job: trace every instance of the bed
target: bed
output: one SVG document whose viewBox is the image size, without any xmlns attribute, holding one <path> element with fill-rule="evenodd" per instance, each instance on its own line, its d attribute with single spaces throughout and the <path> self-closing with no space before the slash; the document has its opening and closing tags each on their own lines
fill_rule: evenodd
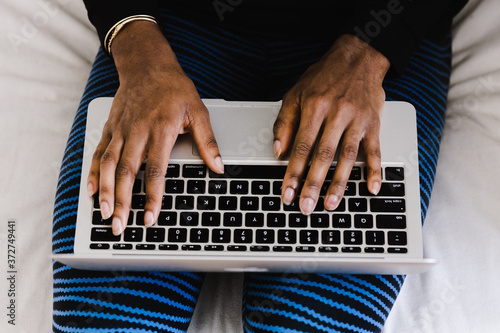
<svg viewBox="0 0 500 333">
<path fill-rule="evenodd" d="M 81 2 L 64 0 L 4 0 L 0 5 L 0 191 L 0 265 L 2 274 L 0 278 L 0 332 L 49 332 L 51 328 L 52 293 L 51 248 L 51 225 L 53 204 L 59 168 L 68 133 L 99 43 Z M 384 329 L 385 333 L 444 332 L 500 332 L 500 285 L 497 277 L 500 273 L 500 180 L 496 173 L 500 164 L 500 33 L 500 2 L 496 0 L 472 0 L 455 20 L 453 33 L 454 43 L 453 68 L 446 123 L 434 190 L 424 230 L 425 255 L 438 260 L 440 264 L 427 273 L 408 276 L 398 299 Z M 207 278 L 189 332 L 241 332 L 240 308 L 242 276 L 238 274 L 210 274 Z M 9 267 L 8 257 L 8 244 L 16 246 L 14 267 Z M 14 325 L 9 323 L 11 310 L 12 301 L 15 307 Z M 15 297 L 8 291 L 13 289 Z"/>
</svg>

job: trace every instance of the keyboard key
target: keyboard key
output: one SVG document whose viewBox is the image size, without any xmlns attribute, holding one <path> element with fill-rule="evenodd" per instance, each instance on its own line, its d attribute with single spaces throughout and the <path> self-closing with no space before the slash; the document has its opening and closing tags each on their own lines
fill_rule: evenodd
<svg viewBox="0 0 500 333">
<path fill-rule="evenodd" d="M 93 212 L 92 223 L 94 225 L 111 225 L 112 223 L 112 217 L 106 220 L 102 219 L 102 215 L 101 215 L 100 211 L 95 211 Z"/>
<path fill-rule="evenodd" d="M 183 165 L 183 170 L 182 174 L 184 178 L 205 178 L 206 174 L 206 166 L 202 164 L 196 164 L 190 165 L 192 164 L 185 164 L 187 165 Z"/>
<path fill-rule="evenodd" d="M 158 221 L 158 225 L 163 226 L 172 226 L 176 225 L 177 221 L 177 213 L 175 212 L 160 212 L 159 214 Z"/>
<path fill-rule="evenodd" d="M 335 212 L 344 212 L 346 210 L 345 206 L 346 208 L 345 200 L 346 199 L 342 198 L 339 204 L 335 210 L 332 211 Z"/>
<path fill-rule="evenodd" d="M 261 244 L 265 243 L 269 244 L 270 243 L 274 243 L 275 238 L 275 234 L 274 230 L 258 229 L 256 232 L 256 243 Z"/>
<path fill-rule="evenodd" d="M 367 167 L 364 167 L 363 169 L 364 179 L 367 180 L 368 178 L 367 171 Z M 383 169 L 381 168 L 380 172 L 381 171 L 382 180 L 383 178 Z"/>
<path fill-rule="evenodd" d="M 282 181 L 274 181 L 273 184 L 273 191 L 272 191 L 274 195 L 278 195 L 279 196 L 281 195 Z"/>
<path fill-rule="evenodd" d="M 248 181 L 231 181 L 230 184 L 230 193 L 233 194 L 248 194 L 249 190 L 249 185 Z"/>
<path fill-rule="evenodd" d="M 361 180 L 361 168 L 362 167 L 354 166 L 351 171 L 350 175 L 349 180 Z"/>
<path fill-rule="evenodd" d="M 361 252 L 361 248 L 359 247 L 342 247 L 341 251 L 344 253 L 359 253 Z"/>
<path fill-rule="evenodd" d="M 120 235 L 118 236 L 114 236 L 111 228 L 92 228 L 91 233 L 91 241 L 99 242 L 106 241 L 120 241 L 121 237 Z"/>
<path fill-rule="evenodd" d="M 127 244 L 119 243 L 115 243 L 117 244 L 113 244 L 113 249 L 118 250 L 128 250 L 133 248 L 132 244 Z"/>
<path fill-rule="evenodd" d="M 265 252 L 270 250 L 269 246 L 258 245 L 254 245 L 250 247 L 250 251 L 261 252 Z"/>
<path fill-rule="evenodd" d="M 237 208 L 237 197 L 223 196 L 222 195 L 219 199 L 219 210 L 236 210 Z"/>
<path fill-rule="evenodd" d="M 227 192 L 227 181 L 223 180 L 210 180 L 208 190 L 209 190 L 209 194 L 226 194 Z"/>
<path fill-rule="evenodd" d="M 137 194 L 142 192 L 142 183 L 141 179 L 135 179 L 133 186 L 132 193 Z"/>
<path fill-rule="evenodd" d="M 316 230 L 301 230 L 300 233 L 300 243 L 303 244 L 318 244 L 318 231 Z"/>
<path fill-rule="evenodd" d="M 201 250 L 201 246 L 199 245 L 186 244 L 182 245 L 181 249 L 185 251 L 199 251 Z"/>
<path fill-rule="evenodd" d="M 178 245 L 172 244 L 160 244 L 158 248 L 159 250 L 172 251 L 178 250 Z"/>
<path fill-rule="evenodd" d="M 205 192 L 206 182 L 203 180 L 188 180 L 187 185 L 187 193 L 192 194 L 204 194 Z"/>
<path fill-rule="evenodd" d="M 407 245 L 407 236 L 406 232 L 404 232 L 398 231 L 400 232 L 393 231 L 389 231 L 387 235 L 389 245 Z"/>
<path fill-rule="evenodd" d="M 299 202 L 299 198 L 297 198 L 289 205 L 287 205 L 283 204 L 283 210 L 286 211 L 291 211 L 300 212 Z"/>
<path fill-rule="evenodd" d="M 267 214 L 267 227 L 271 227 L 275 228 L 280 227 L 285 227 L 286 223 L 286 215 L 282 213 L 271 213 Z"/>
<path fill-rule="evenodd" d="M 266 195 L 270 194 L 270 185 L 269 181 L 253 181 L 251 186 L 252 192 L 252 194 L 261 195 Z"/>
<path fill-rule="evenodd" d="M 245 216 L 245 226 L 250 227 L 263 227 L 264 225 L 264 214 L 262 213 L 247 213 Z"/>
<path fill-rule="evenodd" d="M 228 243 L 230 242 L 231 234 L 231 230 L 229 229 L 213 229 L 212 234 L 212 242 L 215 243 Z"/>
<path fill-rule="evenodd" d="M 172 196 L 163 196 L 162 201 L 161 209 L 163 210 L 172 209 L 172 204 L 173 200 Z"/>
<path fill-rule="evenodd" d="M 407 248 L 403 248 L 397 247 L 399 248 L 394 248 L 390 247 L 389 249 L 388 247 L 388 253 L 399 253 L 403 254 L 408 252 Z"/>
<path fill-rule="evenodd" d="M 221 222 L 221 218 L 220 213 L 216 212 L 205 212 L 203 213 L 202 214 L 202 225 L 205 226 L 220 226 Z"/>
<path fill-rule="evenodd" d="M 167 168 L 166 177 L 169 178 L 176 178 L 180 176 L 180 165 L 178 164 L 169 164 Z"/>
<path fill-rule="evenodd" d="M 164 242 L 165 240 L 165 229 L 163 228 L 158 228 L 152 227 L 147 229 L 146 230 L 146 241 L 149 242 Z"/>
<path fill-rule="evenodd" d="M 190 242 L 195 243 L 207 243 L 209 239 L 209 231 L 208 229 L 204 229 L 194 228 L 190 230 Z"/>
<path fill-rule="evenodd" d="M 226 212 L 228 213 L 224 213 L 224 217 L 223 218 L 224 222 L 224 226 L 231 226 L 238 227 L 242 226 L 242 213 L 236 212 L 235 213 L 231 212 Z"/>
<path fill-rule="evenodd" d="M 273 246 L 273 251 L 278 252 L 290 252 L 294 249 L 290 246 Z"/>
<path fill-rule="evenodd" d="M 235 229 L 234 232 L 234 243 L 252 243 L 253 239 L 252 229 Z"/>
<path fill-rule="evenodd" d="M 210 170 L 208 175 L 212 178 L 221 178 L 244 179 L 283 179 L 286 171 L 286 166 L 257 165 L 225 165 L 224 171 L 225 170 L 224 174 L 217 174 Z"/>
<path fill-rule="evenodd" d="M 204 249 L 206 250 L 204 251 L 222 251 L 224 250 L 224 246 L 222 245 L 205 245 Z"/>
<path fill-rule="evenodd" d="M 144 209 L 145 201 L 145 195 L 133 195 L 132 198 L 132 208 L 135 209 Z"/>
<path fill-rule="evenodd" d="M 200 210 L 215 210 L 216 206 L 216 197 L 214 196 L 201 196 L 197 197 L 197 209 Z"/>
<path fill-rule="evenodd" d="M 262 210 L 265 211 L 279 211 L 281 206 L 281 199 L 278 197 L 263 197 L 262 200 Z"/>
<path fill-rule="evenodd" d="M 354 222 L 355 228 L 372 228 L 373 226 L 373 217 L 372 215 L 362 214 L 356 214 L 354 217 Z"/>
<path fill-rule="evenodd" d="M 296 231 L 294 230 L 278 230 L 278 243 L 281 244 L 295 244 L 296 242 Z"/>
<path fill-rule="evenodd" d="M 351 226 L 351 215 L 347 214 L 333 214 L 332 218 L 333 222 L 333 227 L 336 228 L 350 228 Z"/>
<path fill-rule="evenodd" d="M 356 194 L 356 183 L 352 182 L 348 182 L 345 189 L 344 194 L 344 196 L 355 196 Z"/>
<path fill-rule="evenodd" d="M 143 238 L 143 228 L 129 228 L 131 227 L 124 229 L 124 241 L 131 242 L 141 242 Z"/>
<path fill-rule="evenodd" d="M 165 193 L 172 194 L 179 194 L 184 192 L 184 181 L 179 179 L 167 179 L 165 185 Z"/>
<path fill-rule="evenodd" d="M 246 196 L 240 198 L 240 209 L 243 210 L 248 210 L 255 211 L 259 209 L 259 198 L 257 197 L 246 197 Z"/>
<path fill-rule="evenodd" d="M 289 227 L 294 228 L 303 228 L 307 227 L 307 216 L 300 214 L 290 214 L 289 217 Z"/>
<path fill-rule="evenodd" d="M 230 251 L 240 252 L 241 251 L 247 251 L 247 246 L 241 245 L 228 245 L 227 250 Z"/>
<path fill-rule="evenodd" d="M 136 217 L 135 223 L 140 226 L 144 226 L 144 212 L 145 211 L 141 210 L 137 212 Z"/>
<path fill-rule="evenodd" d="M 326 230 L 322 231 L 322 237 L 321 239 L 323 244 L 340 244 L 340 231 L 336 230 Z"/>
<path fill-rule="evenodd" d="M 384 232 L 382 231 L 367 231 L 366 234 L 366 244 L 369 245 L 384 245 L 385 243 L 385 239 Z"/>
<path fill-rule="evenodd" d="M 404 215 L 377 215 L 376 218 L 376 227 L 379 229 L 405 229 L 406 227 L 406 216 Z"/>
<path fill-rule="evenodd" d="M 344 244 L 349 245 L 361 245 L 362 243 L 362 232 L 360 231 L 344 231 Z"/>
<path fill-rule="evenodd" d="M 322 246 L 320 247 L 319 248 L 319 252 L 332 252 L 330 253 L 338 252 L 338 248 L 336 247 L 326 246 Z"/>
<path fill-rule="evenodd" d="M 187 229 L 183 228 L 170 228 L 168 232 L 168 242 L 186 242 L 187 238 Z"/>
<path fill-rule="evenodd" d="M 401 197 L 405 195 L 405 187 L 404 183 L 382 183 L 380 189 L 379 193 L 376 195 L 379 197 L 384 196 L 397 197 Z M 363 183 L 359 183 L 359 187 L 360 195 L 365 196 L 374 196 L 374 194 L 373 194 L 368 191 L 367 184 L 366 182 L 361 182 Z"/>
<path fill-rule="evenodd" d="M 197 226 L 199 222 L 199 213 L 197 212 L 181 212 L 180 215 L 180 225 L 183 226 Z"/>
<path fill-rule="evenodd" d="M 156 249 L 156 245 L 152 244 L 137 244 L 136 247 L 137 250 L 154 250 Z"/>
<path fill-rule="evenodd" d="M 366 252 L 364 253 L 382 253 L 384 252 L 384 248 L 382 247 L 365 247 L 364 251 Z"/>
<path fill-rule="evenodd" d="M 329 219 L 329 215 L 327 214 L 311 214 L 311 227 L 314 228 L 327 228 L 330 226 Z"/>
<path fill-rule="evenodd" d="M 354 212 L 366 212 L 367 210 L 367 199 L 363 198 L 350 198 L 348 199 L 349 205 L 349 211 Z"/>
<path fill-rule="evenodd" d="M 175 199 L 175 209 L 180 210 L 190 210 L 194 209 L 194 197 L 192 196 L 177 196 Z"/>
<path fill-rule="evenodd" d="M 370 199 L 370 203 L 371 211 L 374 212 L 404 212 L 406 211 L 405 206 L 405 200 L 403 199 Z"/>
<path fill-rule="evenodd" d="M 385 168 L 385 172 L 386 180 L 392 181 L 390 180 L 399 181 L 405 180 L 404 179 L 404 168 L 400 167 L 387 167 Z"/>
<path fill-rule="evenodd" d="M 106 250 L 110 248 L 110 245 L 105 243 L 91 243 L 90 245 L 90 249 L 102 250 Z"/>
<path fill-rule="evenodd" d="M 296 249 L 297 252 L 315 252 L 315 247 L 311 246 L 297 246 Z"/>
</svg>

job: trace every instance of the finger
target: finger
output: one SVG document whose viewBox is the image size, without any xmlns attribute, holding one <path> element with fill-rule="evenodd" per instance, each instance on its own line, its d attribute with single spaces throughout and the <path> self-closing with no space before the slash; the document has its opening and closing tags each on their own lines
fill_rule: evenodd
<svg viewBox="0 0 500 333">
<path fill-rule="evenodd" d="M 361 130 L 353 129 L 348 129 L 344 135 L 339 153 L 337 166 L 336 167 L 332 181 L 327 191 L 325 198 L 325 209 L 330 210 L 336 209 L 342 198 L 353 166 L 357 158 L 359 146 L 362 134 Z"/>
<path fill-rule="evenodd" d="M 276 158 L 280 158 L 289 148 L 293 140 L 293 136 L 296 131 L 300 121 L 300 106 L 296 100 L 294 93 L 289 93 L 284 96 L 283 102 L 278 115 L 274 123 L 273 129 L 274 137 L 274 150 Z"/>
<path fill-rule="evenodd" d="M 99 191 L 99 202 L 103 219 L 107 219 L 111 217 L 113 213 L 114 205 L 115 183 L 115 172 L 120 156 L 123 143 L 122 139 L 117 139 L 115 136 L 110 142 L 100 159 Z"/>
<path fill-rule="evenodd" d="M 379 136 L 380 122 L 375 123 L 366 134 L 362 141 L 363 148 L 366 162 L 367 166 L 367 186 L 370 192 L 376 195 L 379 191 L 381 186 L 382 177 L 381 172 L 381 152 L 380 147 Z"/>
<path fill-rule="evenodd" d="M 87 179 L 87 190 L 89 197 L 92 197 L 97 191 L 99 185 L 100 167 L 100 162 L 101 158 L 109 143 L 111 139 L 111 137 L 103 132 L 102 137 L 93 155 L 92 159 L 89 173 Z"/>
<path fill-rule="evenodd" d="M 121 234 L 126 228 L 131 205 L 132 191 L 133 185 L 138 171 L 143 160 L 145 143 L 145 139 L 138 136 L 128 138 L 124 145 L 122 155 L 116 168 L 115 177 L 115 197 L 113 218 L 112 225 L 113 233 L 117 235 Z"/>
<path fill-rule="evenodd" d="M 209 114 L 205 106 L 203 105 L 197 115 L 197 116 L 192 119 L 191 129 L 191 133 L 202 158 L 210 169 L 217 173 L 221 174 L 224 173 L 224 167 L 216 139 L 211 126 Z"/>
</svg>

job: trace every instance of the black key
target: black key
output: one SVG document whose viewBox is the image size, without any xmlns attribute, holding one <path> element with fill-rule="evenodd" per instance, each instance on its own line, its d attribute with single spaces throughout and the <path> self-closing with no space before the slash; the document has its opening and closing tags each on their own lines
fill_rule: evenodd
<svg viewBox="0 0 500 333">
<path fill-rule="evenodd" d="M 231 181 L 230 184 L 230 193 L 233 194 L 248 194 L 249 190 L 249 185 L 248 181 Z"/>
<path fill-rule="evenodd" d="M 164 242 L 165 238 L 165 229 L 163 228 L 155 228 L 154 227 L 146 229 L 146 241 L 149 242 Z"/>
<path fill-rule="evenodd" d="M 405 229 L 406 227 L 406 216 L 404 215 L 377 215 L 376 218 L 376 227 L 379 229 Z"/>
<path fill-rule="evenodd" d="M 273 184 L 273 191 L 272 191 L 274 195 L 278 195 L 279 196 L 281 195 L 282 181 L 274 181 Z"/>
<path fill-rule="evenodd" d="M 296 242 L 296 231 L 294 230 L 279 230 L 278 233 L 278 243 L 281 244 L 295 244 Z"/>
<path fill-rule="evenodd" d="M 250 227 L 263 227 L 264 225 L 264 214 L 262 213 L 249 213 L 245 214 L 245 226 Z"/>
<path fill-rule="evenodd" d="M 209 239 L 209 231 L 208 229 L 204 229 L 194 228 L 190 230 L 190 242 L 195 243 L 207 243 Z"/>
<path fill-rule="evenodd" d="M 215 243 L 228 243 L 230 242 L 231 234 L 231 230 L 229 229 L 213 229 L 212 232 L 212 242 Z"/>
<path fill-rule="evenodd" d="M 273 251 L 278 252 L 290 252 L 294 249 L 290 246 L 273 246 Z"/>
<path fill-rule="evenodd" d="M 137 244 L 136 247 L 137 250 L 154 250 L 156 249 L 156 245 L 152 244 Z"/>
<path fill-rule="evenodd" d="M 265 252 L 270 250 L 269 246 L 258 245 L 254 245 L 250 247 L 250 251 L 261 252 Z"/>
<path fill-rule="evenodd" d="M 140 167 L 140 170 L 144 171 L 146 166 L 146 163 L 142 163 Z"/>
<path fill-rule="evenodd" d="M 160 212 L 159 214 L 158 221 L 158 225 L 163 226 L 172 226 L 176 225 L 177 221 L 177 213 L 175 212 Z"/>
<path fill-rule="evenodd" d="M 385 170 L 386 181 L 387 180 L 401 181 L 404 180 L 404 168 L 400 167 L 386 167 Z"/>
<path fill-rule="evenodd" d="M 325 230 L 323 231 L 322 232 L 322 243 L 325 244 L 340 244 L 340 231 L 334 230 Z"/>
<path fill-rule="evenodd" d="M 208 188 L 209 194 L 226 194 L 227 192 L 227 181 L 223 180 L 210 180 L 209 182 L 209 186 Z"/>
<path fill-rule="evenodd" d="M 335 171 L 336 167 L 335 165 L 331 165 L 329 168 L 328 172 L 327 170 L 327 174 L 325 178 L 325 179 L 330 180 L 332 179 Z"/>
<path fill-rule="evenodd" d="M 141 242 L 143 238 L 143 228 L 126 228 L 124 232 L 124 241 L 131 242 Z"/>
<path fill-rule="evenodd" d="M 120 241 L 120 235 L 116 236 L 113 235 L 112 230 L 111 228 L 92 228 L 91 233 L 91 241 L 101 242 L 102 241 Z"/>
<path fill-rule="evenodd" d="M 345 188 L 344 195 L 345 196 L 355 196 L 356 194 L 356 184 L 353 182 L 348 182 Z"/>
<path fill-rule="evenodd" d="M 389 249 L 388 247 L 388 253 L 400 253 L 402 254 L 407 253 L 408 250 L 406 248 L 402 248 L 398 247 L 399 248 L 394 248 L 390 247 Z"/>
<path fill-rule="evenodd" d="M 240 209 L 243 210 L 250 210 L 254 211 L 259 209 L 259 201 L 258 197 L 241 197 L 240 200 Z"/>
<path fill-rule="evenodd" d="M 194 197 L 192 196 L 177 196 L 175 199 L 175 209 L 180 210 L 190 210 L 194 209 Z"/>
<path fill-rule="evenodd" d="M 222 251 L 224 250 L 224 246 L 222 245 L 205 245 L 204 249 L 206 250 L 204 251 Z"/>
<path fill-rule="evenodd" d="M 219 210 L 236 210 L 237 208 L 237 197 L 236 197 L 223 196 L 219 197 Z"/>
<path fill-rule="evenodd" d="M 100 211 L 95 211 L 93 212 L 92 223 L 94 225 L 111 225 L 112 223 L 112 217 L 109 217 L 111 218 L 105 220 L 103 219 Z"/>
<path fill-rule="evenodd" d="M 181 212 L 180 215 L 180 225 L 183 226 L 197 226 L 199 222 L 198 220 L 199 218 L 199 213 L 197 212 Z"/>
<path fill-rule="evenodd" d="M 370 203 L 371 211 L 374 212 L 404 212 L 406 211 L 405 206 L 405 200 L 403 199 L 370 199 Z"/>
<path fill-rule="evenodd" d="M 140 211 L 138 211 L 136 217 L 136 225 L 139 225 L 144 226 L 144 211 L 142 210 Z"/>
<path fill-rule="evenodd" d="M 235 213 L 231 212 L 225 212 L 224 215 L 223 219 L 224 221 L 224 226 L 233 226 L 238 227 L 242 226 L 242 213 L 236 212 Z"/>
<path fill-rule="evenodd" d="M 286 223 L 286 215 L 282 213 L 270 213 L 268 214 L 267 215 L 267 227 L 285 227 Z"/>
<path fill-rule="evenodd" d="M 163 196 L 162 201 L 161 209 L 163 210 L 172 209 L 172 204 L 173 200 L 172 196 Z"/>
<path fill-rule="evenodd" d="M 93 206 L 95 209 L 99 209 L 100 208 L 99 201 L 99 194 L 97 191 L 96 195 L 95 193 L 92 199 L 93 199 Z"/>
<path fill-rule="evenodd" d="M 187 185 L 187 193 L 194 194 L 204 194 L 205 192 L 206 182 L 203 180 L 188 180 Z"/>
<path fill-rule="evenodd" d="M 216 199 L 215 197 L 207 196 L 200 196 L 198 197 L 197 198 L 197 209 L 200 210 L 215 210 L 216 206 Z"/>
<path fill-rule="evenodd" d="M 323 197 L 319 197 L 315 207 L 314 210 L 316 212 L 320 212 L 325 210 L 324 207 L 324 199 Z"/>
<path fill-rule="evenodd" d="M 345 211 L 345 200 L 346 199 L 342 198 L 339 204 L 335 210 L 332 211 L 336 212 L 341 212 Z"/>
<path fill-rule="evenodd" d="M 165 193 L 174 194 L 179 194 L 184 192 L 184 182 L 183 180 L 175 179 L 168 179 L 167 181 L 166 179 L 165 189 Z"/>
<path fill-rule="evenodd" d="M 133 224 L 134 220 L 134 212 L 132 211 L 130 211 L 128 217 L 127 225 L 129 225 L 129 226 Z"/>
<path fill-rule="evenodd" d="M 265 243 L 269 244 L 270 243 L 274 243 L 275 235 L 274 230 L 258 229 L 256 232 L 256 243 L 261 244 Z"/>
<path fill-rule="evenodd" d="M 350 175 L 349 180 L 360 180 L 361 178 L 361 167 L 355 166 L 354 166 L 351 171 Z"/>
<path fill-rule="evenodd" d="M 278 197 L 263 197 L 262 200 L 262 210 L 265 211 L 279 211 L 281 206 L 281 199 Z"/>
<path fill-rule="evenodd" d="M 133 195 L 132 198 L 132 208 L 135 209 L 144 209 L 145 201 L 145 195 Z"/>
<path fill-rule="evenodd" d="M 382 253 L 384 252 L 384 248 L 380 247 L 365 247 L 364 251 L 366 252 L 364 253 Z"/>
<path fill-rule="evenodd" d="M 237 252 L 242 251 L 247 251 L 247 246 L 241 245 L 228 245 L 227 248 L 228 251 L 236 251 L 234 252 L 239 251 Z"/>
<path fill-rule="evenodd" d="M 354 222 L 355 228 L 372 228 L 373 226 L 373 217 L 372 215 L 362 214 L 356 214 L 354 217 Z"/>
<path fill-rule="evenodd" d="M 252 243 L 253 239 L 252 229 L 235 229 L 234 232 L 234 243 Z"/>
<path fill-rule="evenodd" d="M 300 243 L 303 244 L 318 244 L 318 231 L 316 230 L 301 230 L 300 233 Z"/>
<path fill-rule="evenodd" d="M 224 171 L 225 170 L 224 174 L 217 174 L 212 171 L 209 171 L 209 176 L 212 178 L 222 178 L 245 179 L 283 179 L 286 171 L 286 166 L 277 166 L 249 165 L 225 165 Z"/>
<path fill-rule="evenodd" d="M 333 222 L 333 224 L 332 222 L 334 228 L 350 228 L 351 226 L 351 215 L 347 214 L 333 214 L 332 218 Z"/>
<path fill-rule="evenodd" d="M 368 179 L 367 168 L 368 167 L 364 167 L 363 170 L 364 175 L 364 179 L 366 180 Z M 383 180 L 383 170 L 381 167 L 381 174 Z"/>
<path fill-rule="evenodd" d="M 137 194 L 142 192 L 142 183 L 140 179 L 135 179 L 133 186 L 133 188 L 132 193 Z"/>
<path fill-rule="evenodd" d="M 185 251 L 197 251 L 201 250 L 201 246 L 200 245 L 184 244 L 186 245 L 182 245 L 181 249 Z"/>
<path fill-rule="evenodd" d="M 294 211 L 298 212 L 300 211 L 299 202 L 299 198 L 297 198 L 289 205 L 287 205 L 283 204 L 283 210 L 286 211 Z"/>
<path fill-rule="evenodd" d="M 189 164 L 185 164 L 187 165 L 183 165 L 183 173 L 182 173 L 184 178 L 205 178 L 206 174 L 206 166 L 202 164 L 195 164 L 193 165 Z"/>
<path fill-rule="evenodd" d="M 251 186 L 252 192 L 252 194 L 262 195 L 266 195 L 270 194 L 270 183 L 267 181 L 253 181 Z"/>
<path fill-rule="evenodd" d="M 220 226 L 221 222 L 221 218 L 220 213 L 216 212 L 205 212 L 203 213 L 202 214 L 202 225 L 205 226 Z"/>
<path fill-rule="evenodd" d="M 187 229 L 183 228 L 170 228 L 168 232 L 168 242 L 186 242 L 187 238 Z"/>
<path fill-rule="evenodd" d="M 342 247 L 341 251 L 345 253 L 359 253 L 361 252 L 361 248 L 359 247 Z"/>
<path fill-rule="evenodd" d="M 387 235 L 389 245 L 397 245 L 395 246 L 402 245 L 407 245 L 407 236 L 406 232 L 403 232 L 389 231 Z"/>
<path fill-rule="evenodd" d="M 378 197 L 385 196 L 397 197 L 404 196 L 405 194 L 405 187 L 404 183 L 382 183 L 380 189 L 379 193 L 377 195 Z M 368 191 L 367 184 L 366 182 L 361 182 L 363 183 L 359 183 L 359 187 L 360 195 L 363 196 L 374 196 L 373 194 Z"/>
<path fill-rule="evenodd" d="M 338 248 L 336 247 L 325 246 L 321 246 L 320 248 L 319 246 L 319 252 L 338 252 Z"/>
<path fill-rule="evenodd" d="M 362 243 L 362 232 L 360 231 L 344 231 L 344 236 L 343 234 L 344 240 L 344 244 L 349 245 L 361 245 Z"/>
<path fill-rule="evenodd" d="M 90 244 L 90 249 L 103 250 L 109 249 L 110 247 L 110 245 L 105 243 L 94 243 Z"/>
<path fill-rule="evenodd" d="M 158 250 L 164 250 L 169 251 L 178 250 L 178 245 L 172 244 L 160 244 L 158 248 L 160 249 Z"/>
<path fill-rule="evenodd" d="M 307 227 L 307 216 L 300 214 L 289 214 L 289 227 L 293 228 L 302 227 Z"/>
<path fill-rule="evenodd" d="M 297 246 L 296 249 L 297 252 L 315 252 L 315 247 L 311 246 Z"/>
<path fill-rule="evenodd" d="M 322 185 L 321 189 L 320 190 L 320 195 L 322 196 L 326 195 L 329 185 L 330 187 L 331 181 L 325 181 Z"/>
<path fill-rule="evenodd" d="M 176 178 L 180 176 L 180 165 L 178 164 L 169 164 L 167 168 L 166 177 L 169 178 Z"/>
<path fill-rule="evenodd" d="M 113 249 L 118 250 L 128 250 L 133 248 L 132 244 L 127 244 L 119 243 L 115 243 L 117 244 L 113 244 Z"/>
<path fill-rule="evenodd" d="M 366 234 L 366 244 L 369 245 L 384 245 L 385 243 L 385 239 L 384 232 L 382 231 L 367 231 Z"/>
<path fill-rule="evenodd" d="M 311 214 L 311 227 L 316 228 L 328 228 L 330 225 L 329 219 L 329 215 L 327 214 Z"/>
<path fill-rule="evenodd" d="M 367 210 L 367 199 L 363 198 L 350 198 L 348 199 L 349 203 L 349 211 L 354 212 L 366 212 Z"/>
</svg>

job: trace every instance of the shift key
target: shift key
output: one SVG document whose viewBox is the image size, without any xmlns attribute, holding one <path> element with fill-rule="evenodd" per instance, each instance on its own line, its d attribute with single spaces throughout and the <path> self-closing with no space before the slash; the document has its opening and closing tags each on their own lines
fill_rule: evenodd
<svg viewBox="0 0 500 333">
<path fill-rule="evenodd" d="M 404 212 L 406 211 L 405 206 L 405 200 L 403 199 L 384 199 L 372 198 L 374 199 L 370 199 L 370 203 L 371 211 L 374 212 Z"/>
<path fill-rule="evenodd" d="M 120 235 L 116 236 L 114 236 L 112 232 L 112 228 L 92 228 L 91 235 L 91 241 L 120 241 L 121 237 Z"/>
</svg>

